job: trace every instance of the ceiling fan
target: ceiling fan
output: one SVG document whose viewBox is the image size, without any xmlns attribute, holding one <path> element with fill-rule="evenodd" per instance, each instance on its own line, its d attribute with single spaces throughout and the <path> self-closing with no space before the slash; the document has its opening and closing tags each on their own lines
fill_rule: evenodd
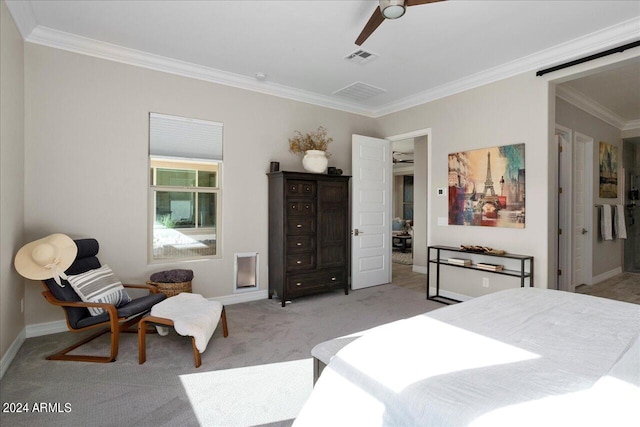
<svg viewBox="0 0 640 427">
<path fill-rule="evenodd" d="M 379 0 L 379 7 L 376 7 L 372 15 L 355 42 L 359 47 L 372 34 L 385 19 L 397 19 L 404 15 L 406 7 L 438 2 L 443 0 Z"/>
<path fill-rule="evenodd" d="M 392 163 L 409 163 L 413 164 L 414 162 L 413 156 L 414 152 L 402 152 L 394 151 L 392 154 Z M 408 158 L 403 158 L 406 156 Z"/>
</svg>

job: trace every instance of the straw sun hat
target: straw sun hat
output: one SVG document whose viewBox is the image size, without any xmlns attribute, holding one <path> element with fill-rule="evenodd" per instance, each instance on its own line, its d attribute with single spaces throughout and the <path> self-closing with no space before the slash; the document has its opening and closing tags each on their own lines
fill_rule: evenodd
<svg viewBox="0 0 640 427">
<path fill-rule="evenodd" d="M 16 255 L 14 265 L 19 274 L 26 278 L 36 280 L 42 280 L 53 278 L 57 284 L 62 286 L 60 278 L 65 279 L 67 278 L 64 271 L 69 268 L 76 258 L 77 252 L 77 247 L 72 239 L 64 234 L 56 233 L 27 244 L 20 249 Z"/>
</svg>

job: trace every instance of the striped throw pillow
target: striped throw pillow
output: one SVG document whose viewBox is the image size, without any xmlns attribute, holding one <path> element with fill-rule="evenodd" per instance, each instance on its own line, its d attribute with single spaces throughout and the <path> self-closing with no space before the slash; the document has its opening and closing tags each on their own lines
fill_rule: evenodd
<svg viewBox="0 0 640 427">
<path fill-rule="evenodd" d="M 82 301 L 87 302 L 105 303 L 112 304 L 119 307 L 130 302 L 131 298 L 127 293 L 119 279 L 115 276 L 110 268 L 105 264 L 101 268 L 88 271 L 84 273 L 76 275 L 69 275 L 67 279 Z M 93 317 L 101 314 L 105 311 L 100 308 L 89 307 L 88 310 Z"/>
</svg>

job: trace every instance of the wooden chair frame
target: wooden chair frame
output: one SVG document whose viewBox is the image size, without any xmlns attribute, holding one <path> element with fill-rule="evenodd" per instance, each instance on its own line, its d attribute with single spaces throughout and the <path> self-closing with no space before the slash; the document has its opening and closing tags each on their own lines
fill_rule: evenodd
<svg viewBox="0 0 640 427">
<path fill-rule="evenodd" d="M 129 330 L 133 325 L 137 325 L 139 321 L 149 310 L 140 313 L 134 316 L 128 318 L 122 317 L 118 317 L 117 310 L 114 304 L 100 303 L 94 303 L 78 301 L 63 301 L 59 300 L 48 290 L 47 285 L 43 282 L 45 290 L 42 294 L 48 302 L 55 306 L 66 307 L 81 307 L 85 308 L 94 307 L 104 309 L 109 315 L 109 320 L 82 328 L 73 328 L 70 324 L 66 310 L 64 310 L 68 329 L 72 332 L 76 333 L 96 328 L 107 326 L 94 334 L 77 342 L 70 346 L 46 357 L 47 360 L 57 360 L 76 361 L 106 363 L 115 361 L 118 354 L 119 346 L 119 335 L 121 332 L 132 333 L 137 333 L 137 330 Z M 111 333 L 110 348 L 110 356 L 70 355 L 68 353 L 85 344 L 109 332 Z M 159 293 L 156 287 L 149 285 L 139 285 L 123 284 L 124 287 L 129 288 L 146 289 L 153 293 Z M 152 334 L 155 330 L 149 332 Z"/>
</svg>

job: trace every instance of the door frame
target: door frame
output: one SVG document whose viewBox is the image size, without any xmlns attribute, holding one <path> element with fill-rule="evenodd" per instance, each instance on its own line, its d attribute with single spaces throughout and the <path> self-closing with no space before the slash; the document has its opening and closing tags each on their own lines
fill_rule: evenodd
<svg viewBox="0 0 640 427">
<path fill-rule="evenodd" d="M 427 248 L 431 243 L 432 234 L 431 213 L 432 200 L 433 196 L 431 189 L 432 177 L 432 169 L 431 165 L 432 159 L 432 149 L 433 145 L 432 134 L 432 128 L 425 128 L 385 137 L 388 140 L 392 142 L 401 140 L 426 136 L 427 138 L 427 161 L 426 165 L 427 169 L 427 181 L 426 186 L 427 190 L 426 207 L 426 246 L 424 249 L 426 253 Z M 427 267 L 413 265 L 413 271 L 420 273 L 427 275 Z M 392 248 L 390 247 L 388 256 L 391 257 L 391 252 Z M 415 251 L 415 241 L 412 242 Z M 414 202 L 415 200 L 415 192 L 414 194 Z M 415 223 L 415 216 L 414 218 L 414 225 Z M 391 268 L 393 272 L 393 265 Z"/>
</svg>

